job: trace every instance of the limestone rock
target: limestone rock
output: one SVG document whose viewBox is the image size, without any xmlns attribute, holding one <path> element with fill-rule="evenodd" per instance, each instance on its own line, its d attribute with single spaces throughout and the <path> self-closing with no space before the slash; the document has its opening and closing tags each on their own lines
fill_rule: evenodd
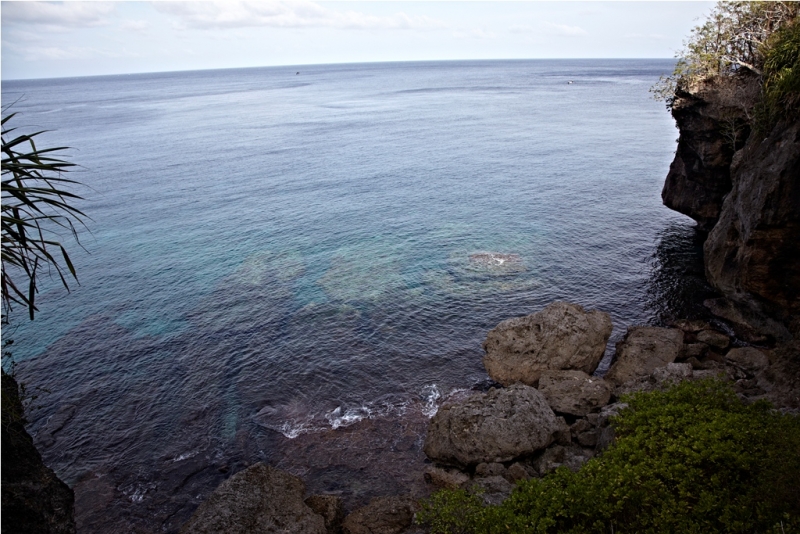
<svg viewBox="0 0 800 534">
<path fill-rule="evenodd" d="M 342 525 L 345 534 L 399 534 L 412 525 L 416 506 L 415 501 L 407 497 L 380 497 L 372 499 L 368 505 L 355 510 L 346 517 Z"/>
<path fill-rule="evenodd" d="M 663 188 L 662 199 L 665 205 L 696 220 L 701 229 L 707 231 L 713 227 L 719 217 L 724 197 L 731 189 L 731 164 L 735 151 L 742 148 L 749 134 L 748 117 L 749 111 L 758 95 L 759 85 L 757 78 L 748 76 L 710 79 L 687 87 L 679 87 L 671 111 L 680 131 L 677 149 Z"/>
<path fill-rule="evenodd" d="M 494 463 L 482 463 L 478 464 L 475 468 L 475 475 L 479 477 L 504 476 L 506 472 L 506 469 L 504 465 L 500 463 L 492 462 Z"/>
<path fill-rule="evenodd" d="M 538 451 L 554 441 L 556 432 L 562 430 L 562 423 L 558 420 L 541 393 L 532 387 L 519 384 L 507 388 L 493 389 L 485 394 L 477 394 L 458 404 L 444 404 L 430 421 L 423 450 L 429 458 L 442 463 L 460 466 L 476 465 L 480 463 L 503 462 Z"/>
<path fill-rule="evenodd" d="M 508 468 L 504 476 L 508 480 L 513 484 L 521 480 L 525 480 L 531 478 L 532 474 L 529 470 L 525 465 L 519 462 L 515 462 Z"/>
<path fill-rule="evenodd" d="M 769 366 L 769 360 L 765 353 L 753 347 L 743 347 L 730 350 L 726 356 L 726 360 L 752 374 L 759 372 Z"/>
<path fill-rule="evenodd" d="M 604 378 L 618 385 L 649 375 L 658 367 L 662 367 L 673 362 L 680 354 L 683 344 L 684 335 L 681 330 L 655 327 L 630 327 L 624 339 L 618 343 L 615 361 Z"/>
<path fill-rule="evenodd" d="M 584 416 L 594 410 L 607 404 L 610 398 L 613 388 L 611 384 L 602 378 L 590 376 L 582 371 L 544 371 L 541 375 L 538 388 L 544 395 L 553 411 L 579 416 Z"/>
<path fill-rule="evenodd" d="M 438 467 L 430 466 L 425 470 L 424 477 L 427 482 L 439 488 L 456 489 L 465 485 L 470 479 L 468 475 L 460 471 L 453 469 L 443 469 Z"/>
<path fill-rule="evenodd" d="M 536 385 L 543 370 L 570 369 L 593 373 L 603 355 L 612 327 L 610 316 L 606 313 L 594 310 L 586 313 L 581 306 L 562 302 L 554 302 L 539 312 L 523 317 L 509 319 L 500 323 L 489 332 L 483 346 L 486 353 L 483 363 L 492 379 L 504 385 L 520 382 L 530 385 Z"/>
<path fill-rule="evenodd" d="M 305 489 L 303 482 L 297 477 L 261 463 L 257 463 L 225 480 L 195 512 L 181 530 L 182 534 L 226 533 L 231 534 L 259 532 L 269 533 L 326 534 L 324 518 L 314 512 L 303 500 Z"/>
<path fill-rule="evenodd" d="M 691 363 L 668 363 L 665 367 L 661 367 L 654 370 L 652 375 L 658 385 L 662 386 L 672 384 L 691 379 L 693 376 L 693 369 Z"/>
<path fill-rule="evenodd" d="M 592 452 L 575 445 L 566 446 L 556 445 L 549 448 L 538 458 L 533 463 L 535 468 L 539 474 L 539 476 L 543 476 L 562 466 L 567 466 L 571 471 L 576 471 L 587 461 L 593 456 Z"/>
<path fill-rule="evenodd" d="M 725 198 L 718 223 L 710 233 L 704 245 L 706 275 L 709 282 L 726 297 L 740 306 L 780 320 L 800 312 L 800 199 L 800 122 L 795 120 L 786 120 L 775 127 L 766 139 L 753 137 L 744 148 L 741 164 L 732 169 L 732 189 Z M 788 341 L 786 329 L 770 334 L 775 341 Z"/>
<path fill-rule="evenodd" d="M 53 471 L 44 465 L 41 456 L 34 446 L 32 439 L 25 429 L 23 407 L 18 395 L 18 387 L 14 378 L 2 371 L 2 532 L 23 534 L 74 534 L 76 530 L 73 513 L 74 501 L 73 491 L 62 481 L 58 479 Z"/>
<path fill-rule="evenodd" d="M 698 341 L 716 349 L 723 350 L 727 348 L 730 342 L 729 337 L 723 333 L 712 330 L 702 330 L 696 336 Z"/>
<path fill-rule="evenodd" d="M 325 525 L 326 531 L 330 534 L 340 531 L 342 522 L 345 516 L 344 507 L 341 497 L 334 495 L 326 495 L 313 495 L 305 499 L 305 503 L 315 513 L 323 517 Z"/>
<path fill-rule="evenodd" d="M 480 490 L 479 494 L 486 505 L 497 505 L 503 502 L 512 492 L 515 485 L 502 476 L 496 475 L 485 477 L 476 477 L 473 481 L 473 485 L 478 487 Z"/>
</svg>

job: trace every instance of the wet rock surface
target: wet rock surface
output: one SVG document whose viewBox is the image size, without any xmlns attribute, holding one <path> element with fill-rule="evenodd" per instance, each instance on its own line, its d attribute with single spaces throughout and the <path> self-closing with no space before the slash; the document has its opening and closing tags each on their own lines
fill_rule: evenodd
<svg viewBox="0 0 800 534">
<path fill-rule="evenodd" d="M 198 509 L 181 529 L 182 534 L 224 532 L 228 534 L 262 532 L 309 534 L 326 534 L 325 521 L 322 516 L 314 512 L 304 501 L 305 485 L 299 478 L 264 464 L 258 463 L 232 476 L 222 483 Z"/>
<path fill-rule="evenodd" d="M 489 332 L 483 345 L 486 352 L 483 363 L 492 379 L 506 386 L 518 382 L 535 386 L 544 370 L 579 370 L 591 374 L 597 367 L 604 353 L 606 344 L 613 328 L 609 314 L 595 310 L 587 312 L 580 306 L 563 302 L 554 302 L 541 311 L 527 316 L 510 319 L 502 322 Z"/>
<path fill-rule="evenodd" d="M 443 405 L 431 420 L 425 440 L 424 451 L 428 457 L 440 463 L 461 466 L 475 465 L 481 463 L 503 462 L 532 453 L 544 448 L 555 440 L 555 433 L 562 427 L 543 395 L 534 388 L 518 384 L 505 388 L 492 390 L 486 394 L 477 394 L 459 404 Z"/>
<path fill-rule="evenodd" d="M 674 362 L 682 352 L 684 335 L 681 330 L 655 327 L 630 327 L 624 339 L 617 346 L 617 351 L 614 362 L 604 378 L 618 385 L 649 375 L 655 368 Z"/>
</svg>

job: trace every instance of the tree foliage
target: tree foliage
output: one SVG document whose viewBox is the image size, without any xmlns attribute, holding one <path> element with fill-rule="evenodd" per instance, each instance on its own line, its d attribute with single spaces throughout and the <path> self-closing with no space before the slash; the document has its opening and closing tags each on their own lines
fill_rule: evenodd
<svg viewBox="0 0 800 534">
<path fill-rule="evenodd" d="M 55 273 L 65 288 L 69 290 L 67 276 L 77 279 L 73 264 L 61 241 L 61 234 L 65 231 L 77 241 L 76 225 L 82 225 L 85 215 L 73 204 L 82 198 L 70 191 L 78 182 L 64 177 L 75 165 L 57 157 L 67 147 L 39 148 L 36 144 L 37 138 L 43 131 L 25 135 L 7 125 L 16 114 L 12 113 L 2 118 L 2 295 L 3 311 L 7 319 L 13 303 L 27 307 L 30 319 L 34 319 L 37 283 L 41 275 Z"/>
<path fill-rule="evenodd" d="M 729 384 L 709 380 L 683 383 L 665 392 L 638 393 L 627 399 L 629 406 L 613 422 L 617 435 L 616 443 L 601 455 L 587 462 L 577 473 L 563 467 L 541 479 L 533 479 L 519 484 L 511 496 L 498 506 L 482 506 L 480 498 L 464 490 L 439 492 L 426 502 L 419 517 L 430 526 L 433 534 L 558 533 L 721 533 L 792 532 L 800 528 L 800 417 L 777 413 L 765 402 L 747 405 L 738 398 Z"/>
<path fill-rule="evenodd" d="M 656 98 L 664 99 L 670 105 L 680 84 L 687 85 L 697 80 L 718 76 L 734 75 L 745 69 L 761 77 L 772 34 L 793 23 L 800 11 L 800 2 L 743 1 L 729 2 L 722 1 L 715 6 L 704 23 L 695 27 L 683 48 L 676 56 L 678 60 L 673 74 L 662 78 L 653 88 Z"/>
</svg>

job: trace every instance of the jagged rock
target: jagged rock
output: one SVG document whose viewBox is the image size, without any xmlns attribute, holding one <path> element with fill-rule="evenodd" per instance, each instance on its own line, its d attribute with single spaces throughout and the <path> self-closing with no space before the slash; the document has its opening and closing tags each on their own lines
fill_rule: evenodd
<svg viewBox="0 0 800 534">
<path fill-rule="evenodd" d="M 505 476 L 506 472 L 506 468 L 503 464 L 494 462 L 492 463 L 482 463 L 478 464 L 475 468 L 475 475 L 479 477 Z"/>
<path fill-rule="evenodd" d="M 508 480 L 513 484 L 521 480 L 525 480 L 531 478 L 532 474 L 525 466 L 523 463 L 515 462 L 508 468 L 504 476 Z"/>
<path fill-rule="evenodd" d="M 430 421 L 423 450 L 429 458 L 442 463 L 460 466 L 475 465 L 480 463 L 503 462 L 538 451 L 554 441 L 556 432 L 562 429 L 562 423 L 558 420 L 541 393 L 532 387 L 519 384 L 507 388 L 490 390 L 487 394 L 477 394 L 458 404 L 444 404 Z"/>
<path fill-rule="evenodd" d="M 662 367 L 673 362 L 680 354 L 683 344 L 684 333 L 678 329 L 651 327 L 630 327 L 627 332 L 625 338 L 617 344 L 617 349 L 615 361 L 604 378 L 618 385 L 650 375 L 655 368 Z"/>
<path fill-rule="evenodd" d="M 722 297 L 714 299 L 707 299 L 702 303 L 710 312 L 731 324 L 737 336 L 750 343 L 760 344 L 786 341 L 792 337 L 789 331 L 781 322 L 769 316 L 763 308 L 753 302 L 736 302 L 727 298 Z"/>
<path fill-rule="evenodd" d="M 345 516 L 344 506 L 341 497 L 334 495 L 313 495 L 305 499 L 305 504 L 314 512 L 323 517 L 326 530 L 329 534 L 340 532 L 342 522 Z"/>
<path fill-rule="evenodd" d="M 586 313 L 581 306 L 562 302 L 554 302 L 541 311 L 524 317 L 510 319 L 502 322 L 489 332 L 483 346 L 486 353 L 483 362 L 491 378 L 504 385 L 520 382 L 529 385 L 536 385 L 542 372 L 546 370 L 581 370 L 587 373 L 594 371 L 603 355 L 612 327 L 610 316 L 606 313 L 594 310 Z"/>
<path fill-rule="evenodd" d="M 556 445 L 549 448 L 533 462 L 533 466 L 537 471 L 539 476 L 543 476 L 562 466 L 567 466 L 571 471 L 576 471 L 587 461 L 593 456 L 592 452 L 575 445 L 566 446 Z"/>
<path fill-rule="evenodd" d="M 800 121 L 788 119 L 776 125 L 767 138 L 752 136 L 744 148 L 740 164 L 732 169 L 732 189 L 725 198 L 718 223 L 710 233 L 704 245 L 704 254 L 707 280 L 721 293 L 740 307 L 761 315 L 781 320 L 789 316 L 800 314 L 800 205 L 800 127 Z M 779 332 L 765 332 L 779 342 L 789 341 L 788 330 L 784 328 Z"/>
<path fill-rule="evenodd" d="M 658 385 L 662 386 L 671 384 L 690 379 L 693 377 L 693 371 L 691 363 L 669 363 L 664 367 L 658 368 L 653 371 L 652 376 Z"/>
<path fill-rule="evenodd" d="M 727 361 L 739 367 L 752 374 L 759 372 L 769 366 L 769 359 L 764 352 L 752 347 L 744 347 L 731 349 L 726 356 Z"/>
<path fill-rule="evenodd" d="M 712 330 L 702 330 L 696 336 L 698 341 L 716 349 L 723 350 L 727 348 L 730 342 L 730 338 L 725 334 Z"/>
<path fill-rule="evenodd" d="M 628 403 L 616 402 L 617 403 L 610 404 L 601 409 L 599 415 L 598 426 L 603 427 L 609 424 L 611 418 L 612 418 L 619 414 L 624 409 L 628 408 Z"/>
<path fill-rule="evenodd" d="M 577 441 L 581 446 L 586 447 L 594 448 L 596 446 L 598 439 L 598 430 L 594 429 L 579 433 L 577 436 Z"/>
<path fill-rule="evenodd" d="M 670 324 L 672 326 L 680 329 L 687 333 L 694 333 L 698 332 L 702 330 L 706 330 L 711 328 L 708 322 L 700 320 L 679 319 Z"/>
<path fill-rule="evenodd" d="M 684 345 L 683 351 L 681 357 L 687 359 L 687 360 L 692 358 L 699 359 L 704 357 L 708 350 L 708 346 L 704 343 L 690 343 Z"/>
<path fill-rule="evenodd" d="M 593 425 L 586 419 L 578 419 L 574 424 L 570 426 L 570 430 L 573 437 L 577 438 L 577 435 L 593 428 Z"/>
<path fill-rule="evenodd" d="M 512 492 L 515 485 L 502 476 L 497 475 L 485 477 L 476 477 L 473 481 L 473 485 L 478 487 L 481 491 L 478 493 L 486 505 L 497 505 L 503 502 Z"/>
<path fill-rule="evenodd" d="M 229 534 L 260 532 L 311 534 L 326 534 L 325 520 L 311 509 L 303 500 L 305 489 L 303 482 L 297 477 L 261 463 L 257 463 L 223 481 L 206 501 L 202 503 L 189 520 L 181 529 L 182 534 L 224 533 Z"/>
<path fill-rule="evenodd" d="M 399 534 L 412 525 L 416 506 L 415 501 L 408 497 L 380 497 L 372 499 L 368 505 L 355 510 L 346 517 L 342 525 L 343 531 L 347 534 Z"/>
<path fill-rule="evenodd" d="M 678 88 L 671 110 L 680 132 L 677 149 L 662 191 L 662 200 L 665 205 L 696 220 L 701 229 L 708 231 L 713 227 L 719 217 L 724 197 L 731 189 L 730 167 L 735 152 L 742 147 L 749 134 L 748 117 L 759 91 L 758 79 L 752 75 L 724 78 L 717 77 L 697 83 L 689 87 L 682 86 Z"/>
<path fill-rule="evenodd" d="M 2 453 L 2 511 L 0 515 L 3 533 L 28 534 L 74 534 L 76 530 L 73 513 L 74 501 L 73 491 L 43 464 L 41 456 L 34 446 L 32 439 L 25 429 L 23 406 L 19 398 L 16 380 L 2 371 L 2 423 L 1 427 Z"/>
<path fill-rule="evenodd" d="M 438 467 L 430 466 L 425 470 L 424 477 L 427 482 L 439 488 L 456 489 L 468 483 L 470 479 L 468 475 L 460 471 L 453 469 L 443 469 Z"/>
<path fill-rule="evenodd" d="M 540 377 L 538 389 L 543 393 L 553 411 L 579 416 L 584 416 L 594 410 L 607 404 L 611 395 L 613 386 L 602 378 L 590 376 L 582 371 L 544 371 Z"/>
</svg>

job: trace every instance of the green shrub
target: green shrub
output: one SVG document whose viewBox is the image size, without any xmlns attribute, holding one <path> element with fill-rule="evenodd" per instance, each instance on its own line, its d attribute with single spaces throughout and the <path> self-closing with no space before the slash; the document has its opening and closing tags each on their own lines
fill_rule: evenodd
<svg viewBox="0 0 800 534">
<path fill-rule="evenodd" d="M 477 498 L 465 492 L 440 491 L 427 502 L 419 518 L 431 526 L 431 533 L 588 533 L 592 532 L 681 533 L 712 533 L 791 532 L 800 526 L 800 418 L 775 412 L 766 402 L 745 405 L 727 384 L 712 380 L 682 383 L 665 392 L 639 393 L 626 399 L 630 405 L 614 421 L 617 442 L 602 455 L 590 460 L 576 474 L 563 467 L 543 478 L 520 483 L 510 497 L 499 506 L 480 507 Z M 459 505 L 468 512 L 459 513 Z"/>
<path fill-rule="evenodd" d="M 800 114 L 800 23 L 795 23 L 775 33 L 764 53 L 763 92 L 763 98 L 757 109 L 757 125 L 762 133 L 766 134 L 771 127 L 781 118 L 797 118 Z"/>
</svg>

